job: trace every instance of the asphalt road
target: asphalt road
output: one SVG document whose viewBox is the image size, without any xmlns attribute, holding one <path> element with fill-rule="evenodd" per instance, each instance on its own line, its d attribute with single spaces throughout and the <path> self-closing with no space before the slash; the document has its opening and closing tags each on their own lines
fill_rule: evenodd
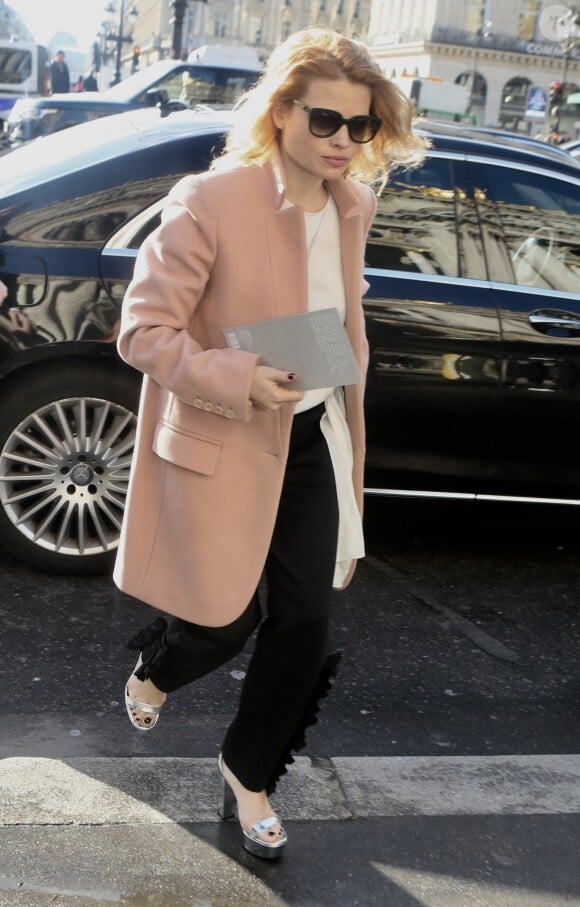
<svg viewBox="0 0 580 907">
<path fill-rule="evenodd" d="M 332 644 L 344 653 L 339 676 L 305 750 L 281 787 L 275 805 L 286 820 L 291 843 L 280 865 L 265 864 L 241 852 L 236 825 L 219 823 L 215 815 L 219 793 L 214 761 L 250 656 L 246 652 L 221 671 L 172 696 L 155 733 L 139 734 L 130 727 L 121 704 L 123 684 L 133 662 L 123 643 L 153 612 L 116 591 L 108 578 L 71 579 L 37 574 L 0 551 L 0 610 L 3 646 L 0 709 L 0 906 L 121 904 L 136 907 L 193 907 L 199 905 L 387 905 L 393 907 L 555 907 L 580 904 L 580 809 L 579 634 L 580 514 L 464 505 L 370 502 L 367 507 L 367 557 L 348 591 L 336 595 Z"/>
</svg>

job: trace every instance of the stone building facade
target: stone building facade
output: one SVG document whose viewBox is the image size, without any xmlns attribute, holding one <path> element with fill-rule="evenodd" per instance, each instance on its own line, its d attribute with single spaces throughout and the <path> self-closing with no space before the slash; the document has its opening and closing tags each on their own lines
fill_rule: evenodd
<svg viewBox="0 0 580 907">
<path fill-rule="evenodd" d="M 545 118 L 527 116 L 529 91 L 533 89 L 548 97 L 551 83 L 559 81 L 565 83 L 565 94 L 577 93 L 580 80 L 580 55 L 576 41 L 565 43 L 555 19 L 565 13 L 568 7 L 540 0 L 385 0 L 373 0 L 368 31 L 366 38 L 374 55 L 389 77 L 408 75 L 437 78 L 466 85 L 470 93 L 468 119 L 477 123 L 537 133 L 551 131 L 549 109 Z M 580 126 L 580 106 L 567 105 L 562 108 L 561 130 L 574 135 Z"/>
<path fill-rule="evenodd" d="M 241 44 L 254 47 L 264 60 L 273 48 L 292 33 L 308 26 L 315 25 L 332 28 L 350 36 L 364 39 L 368 30 L 372 0 L 208 0 L 207 4 L 200 0 L 188 0 L 183 25 L 183 54 L 204 44 Z M 172 10 L 170 0 L 133 0 L 138 14 L 133 33 L 135 42 L 140 47 L 142 65 L 168 55 L 172 44 Z"/>
</svg>

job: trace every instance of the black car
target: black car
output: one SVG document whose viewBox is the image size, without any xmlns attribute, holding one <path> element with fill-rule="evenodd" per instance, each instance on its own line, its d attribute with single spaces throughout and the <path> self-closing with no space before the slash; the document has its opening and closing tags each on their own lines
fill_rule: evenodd
<svg viewBox="0 0 580 907">
<path fill-rule="evenodd" d="M 366 277 L 371 285 L 364 302 L 371 356 L 366 398 L 368 437 L 366 492 L 381 495 L 580 504 L 579 463 L 572 439 L 580 396 L 580 167 L 552 148 L 471 133 L 461 127 L 439 126 L 430 130 L 431 148 L 422 167 L 394 172 L 382 193 L 366 250 Z M 108 570 L 117 544 L 133 444 L 140 377 L 119 360 L 115 345 L 123 296 L 139 244 L 158 221 L 166 190 L 184 173 L 203 170 L 222 145 L 230 114 L 181 112 L 162 118 L 155 109 L 109 118 L 106 131 L 93 122 L 11 152 L 4 159 L 0 215 L 0 276 L 10 291 L 0 310 L 0 538 L 7 547 L 38 567 L 68 573 Z"/>
<path fill-rule="evenodd" d="M 166 108 L 191 107 L 196 105 L 231 106 L 242 93 L 254 84 L 261 74 L 261 67 L 257 60 L 254 68 L 242 62 L 237 66 L 234 57 L 223 64 L 202 62 L 167 60 L 159 61 L 132 75 L 105 91 L 57 94 L 46 97 L 29 97 L 18 100 L 8 115 L 5 125 L 5 137 L 10 146 L 16 146 L 35 138 L 43 136 L 95 119 L 131 110 L 160 104 Z"/>
</svg>

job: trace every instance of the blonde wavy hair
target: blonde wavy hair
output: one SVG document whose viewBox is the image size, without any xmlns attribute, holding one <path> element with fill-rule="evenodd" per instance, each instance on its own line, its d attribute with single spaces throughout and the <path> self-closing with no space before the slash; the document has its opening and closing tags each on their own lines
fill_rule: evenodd
<svg viewBox="0 0 580 907">
<path fill-rule="evenodd" d="M 242 97 L 236 106 L 235 122 L 227 137 L 224 152 L 212 164 L 213 169 L 228 169 L 237 166 L 263 163 L 271 158 L 277 144 L 278 132 L 273 119 L 273 111 L 276 106 L 300 98 L 305 94 L 310 81 L 317 78 L 337 80 L 342 79 L 368 86 L 371 91 L 371 114 L 382 119 L 382 125 L 374 139 L 360 147 L 347 174 L 364 182 L 385 181 L 392 166 L 405 165 L 415 166 L 424 158 L 426 141 L 413 133 L 412 124 L 415 113 L 412 103 L 384 74 L 363 43 L 326 29 L 308 28 L 293 34 L 273 51 L 257 84 Z"/>
</svg>

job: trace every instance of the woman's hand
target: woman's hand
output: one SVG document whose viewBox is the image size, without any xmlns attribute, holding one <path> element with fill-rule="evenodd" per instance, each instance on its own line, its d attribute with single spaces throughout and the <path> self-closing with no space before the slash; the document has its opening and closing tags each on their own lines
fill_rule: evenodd
<svg viewBox="0 0 580 907">
<path fill-rule="evenodd" d="M 257 410 L 265 411 L 276 411 L 284 404 L 299 402 L 303 397 L 303 393 L 285 386 L 292 383 L 297 377 L 293 374 L 266 366 L 258 365 L 255 369 L 250 392 L 250 399 Z"/>
</svg>

